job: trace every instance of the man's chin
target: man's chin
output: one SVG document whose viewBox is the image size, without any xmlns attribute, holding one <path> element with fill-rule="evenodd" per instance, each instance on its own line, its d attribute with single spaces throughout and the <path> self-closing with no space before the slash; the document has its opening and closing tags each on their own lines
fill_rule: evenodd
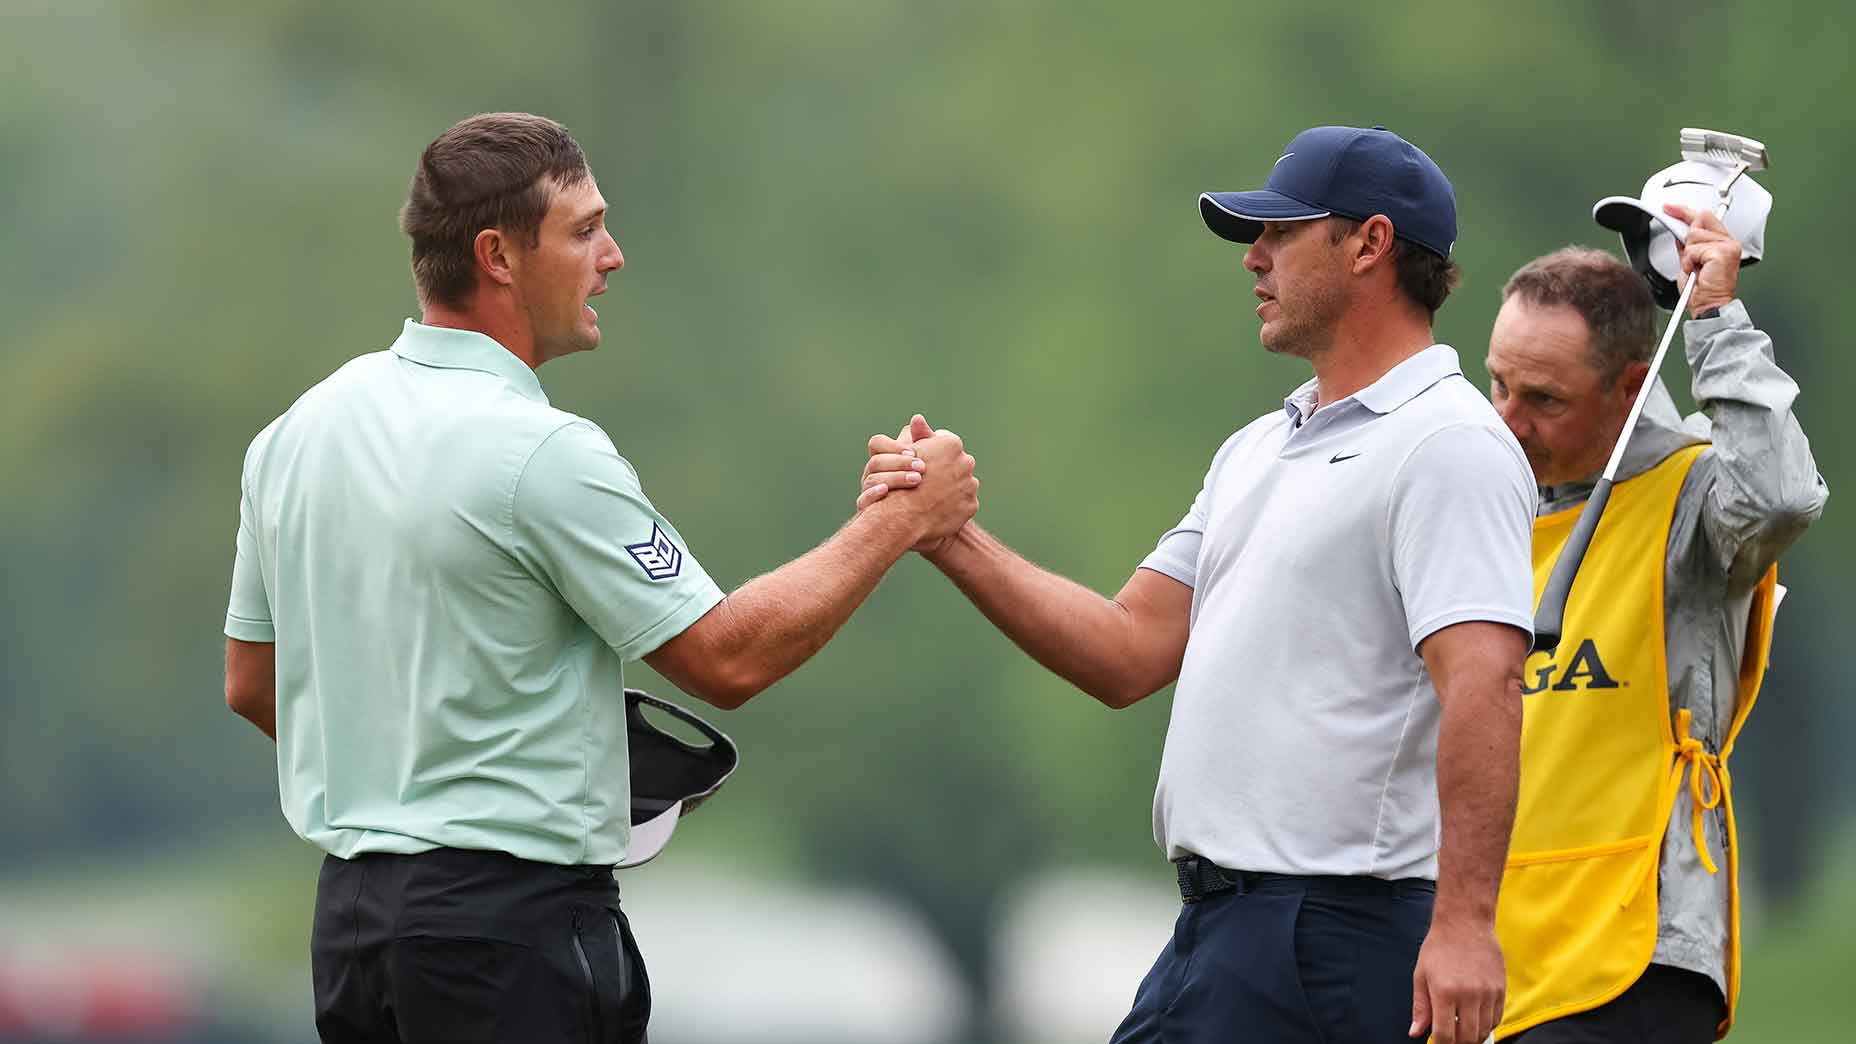
<svg viewBox="0 0 1856 1044">
<path fill-rule="evenodd" d="M 1302 340 L 1294 336 L 1292 331 L 1285 329 L 1275 321 L 1265 323 L 1259 332 L 1259 339 L 1265 349 L 1270 353 L 1300 358 L 1309 358 L 1310 354 Z"/>
<path fill-rule="evenodd" d="M 546 338 L 538 340 L 539 355 L 545 361 L 584 351 L 589 351 L 597 348 L 600 342 L 600 335 L 596 326 L 590 329 L 582 328 L 574 330 L 571 334 Z"/>
<path fill-rule="evenodd" d="M 601 342 L 601 331 L 596 321 L 588 320 L 576 325 L 568 339 L 567 350 L 571 352 L 589 351 L 597 348 Z"/>
<path fill-rule="evenodd" d="M 1557 487 L 1594 483 L 1602 472 L 1602 463 L 1599 471 L 1585 472 L 1574 474 L 1567 474 L 1564 468 L 1560 468 L 1551 463 L 1544 463 L 1534 468 L 1537 485 L 1545 487 Z"/>
</svg>

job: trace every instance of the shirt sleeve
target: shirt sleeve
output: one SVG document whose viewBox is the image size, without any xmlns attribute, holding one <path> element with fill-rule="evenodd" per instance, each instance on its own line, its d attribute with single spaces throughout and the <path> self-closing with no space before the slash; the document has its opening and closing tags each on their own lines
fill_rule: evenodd
<svg viewBox="0 0 1856 1044">
<path fill-rule="evenodd" d="M 1689 321 L 1684 328 L 1686 349 L 1693 377 L 1692 394 L 1705 416 L 1701 432 L 1713 442 L 1712 484 L 1705 490 L 1700 518 L 1718 565 L 1736 591 L 1748 591 L 1822 512 L 1829 493 L 1792 406 L 1799 393 L 1798 385 L 1777 365 L 1771 338 L 1753 326 L 1741 301 L 1723 305 L 1717 318 Z"/>
<path fill-rule="evenodd" d="M 1209 518 L 1213 481 L 1225 457 L 1245 431 L 1241 430 L 1229 437 L 1214 455 L 1198 493 L 1189 509 L 1180 522 L 1161 536 L 1154 550 L 1138 566 L 1155 571 L 1196 589 L 1196 571 L 1203 537 Z"/>
<path fill-rule="evenodd" d="M 1426 438 L 1405 461 L 1395 481 L 1389 508 L 1389 542 L 1394 580 L 1403 601 L 1413 650 L 1430 634 L 1459 622 L 1488 621 L 1511 625 L 1531 635 L 1533 622 L 1532 533 L 1537 494 L 1524 454 L 1503 435 L 1477 423 L 1446 427 Z"/>
<path fill-rule="evenodd" d="M 242 477 L 240 503 L 240 519 L 237 535 L 230 597 L 224 627 L 226 637 L 252 642 L 275 642 L 275 634 L 271 607 L 258 552 L 258 524 L 254 504 Z"/>
<path fill-rule="evenodd" d="M 557 430 L 533 453 L 519 478 L 513 504 L 513 549 L 526 568 L 550 585 L 599 636 L 625 660 L 641 659 L 690 626 L 722 600 L 722 592 L 689 552 L 684 540 L 645 496 L 634 469 L 616 450 L 604 432 L 587 421 L 576 421 Z"/>
<path fill-rule="evenodd" d="M 1196 587 L 1196 572 L 1200 549 L 1207 520 L 1211 474 L 1209 470 L 1206 479 L 1188 511 L 1179 523 L 1162 535 L 1153 551 L 1148 554 L 1139 567 L 1158 572 L 1190 587 Z"/>
</svg>

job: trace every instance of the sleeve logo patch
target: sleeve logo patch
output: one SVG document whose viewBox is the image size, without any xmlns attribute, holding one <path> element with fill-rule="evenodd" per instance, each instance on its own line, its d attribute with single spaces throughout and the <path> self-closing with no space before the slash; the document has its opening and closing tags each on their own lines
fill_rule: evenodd
<svg viewBox="0 0 1856 1044">
<path fill-rule="evenodd" d="M 639 565 L 651 581 L 661 581 L 673 578 L 679 575 L 683 554 L 658 525 L 654 524 L 650 540 L 641 543 L 626 545 L 625 549 Z"/>
</svg>

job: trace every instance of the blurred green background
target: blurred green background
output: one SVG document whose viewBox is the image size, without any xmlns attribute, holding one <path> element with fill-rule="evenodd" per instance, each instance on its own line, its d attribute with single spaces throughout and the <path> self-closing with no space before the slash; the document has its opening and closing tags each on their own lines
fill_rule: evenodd
<svg viewBox="0 0 1856 1044">
<path fill-rule="evenodd" d="M 1306 365 L 1262 352 L 1239 251 L 1207 234 L 1194 209 L 1199 190 L 1255 187 L 1287 138 L 1312 123 L 1383 123 L 1426 148 L 1456 183 L 1466 283 L 1437 318 L 1476 382 L 1501 282 L 1526 259 L 1570 241 L 1615 248 L 1588 208 L 1673 160 L 1683 124 L 1747 132 L 1771 147 L 1769 257 L 1744 279 L 1744 299 L 1805 391 L 1797 407 L 1833 490 L 1856 490 L 1847 445 L 1856 421 L 1834 405 L 1852 380 L 1837 315 L 1847 295 L 1841 179 L 1856 163 L 1856 106 L 1846 51 L 1856 18 L 1844 3 L 1274 4 L 839 0 L 390 4 L 330 0 L 8 0 L 0 17 L 0 794 L 0 981 L 69 995 L 105 966 L 147 1005 L 169 997 L 172 1039 L 308 1041 L 306 933 L 317 857 L 280 819 L 270 744 L 221 703 L 222 624 L 245 443 L 303 390 L 352 356 L 385 347 L 416 308 L 395 215 L 420 148 L 455 119 L 483 110 L 528 109 L 565 121 L 587 149 L 629 263 L 600 304 L 604 346 L 541 372 L 551 400 L 604 426 L 712 574 L 728 588 L 809 548 L 848 516 L 867 437 L 919 412 L 962 433 L 981 464 L 984 523 L 1035 560 L 1109 592 L 1187 506 L 1219 441 L 1306 377 Z M 659 982 L 660 1040 L 1103 1040 L 1167 930 L 1169 870 L 1150 840 L 1149 806 L 1170 696 L 1111 713 L 1024 659 L 923 562 L 905 559 L 835 642 L 790 679 L 721 721 L 744 747 L 744 768 L 656 865 L 621 879 Z M 1853 517 L 1838 500 L 1790 556 L 1772 673 L 1737 760 L 1750 944 L 1738 1041 L 1846 1041 L 1856 1009 L 1843 975 L 1856 957 L 1855 776 L 1839 742 L 1856 728 L 1846 660 Z M 873 1006 L 867 1023 L 808 1024 L 777 998 L 705 1002 L 721 979 L 666 981 L 733 950 L 738 988 L 775 983 L 833 948 L 856 956 L 827 998 Z M 1068 995 L 1043 924 L 1079 932 L 1071 949 L 1114 945 L 1113 973 Z M 871 914 L 815 933 L 701 915 L 739 907 Z M 1681 399 L 1688 379 L 1679 358 L 1664 370 Z"/>
</svg>

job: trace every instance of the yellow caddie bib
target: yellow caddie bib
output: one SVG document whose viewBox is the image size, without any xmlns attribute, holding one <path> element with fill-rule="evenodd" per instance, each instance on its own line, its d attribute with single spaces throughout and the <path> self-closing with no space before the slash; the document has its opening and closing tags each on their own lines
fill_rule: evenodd
<svg viewBox="0 0 1856 1044">
<path fill-rule="evenodd" d="M 1739 977 L 1737 848 L 1726 759 L 1758 691 L 1766 662 L 1776 570 L 1767 573 L 1754 596 L 1734 721 L 1718 754 L 1688 735 L 1688 710 L 1671 722 L 1664 634 L 1664 577 L 1670 522 L 1686 475 L 1705 444 L 1674 452 L 1650 471 L 1615 486 L 1568 601 L 1561 644 L 1554 653 L 1531 653 L 1524 666 L 1521 777 L 1514 830 L 1497 912 L 1497 930 L 1508 970 L 1507 1001 L 1497 1038 L 1604 1004 L 1630 987 L 1650 964 L 1658 929 L 1657 879 L 1662 841 L 1680 786 L 1687 784 L 1695 801 L 1693 838 L 1705 867 L 1716 869 L 1701 832 L 1703 810 L 1726 807 L 1730 911 L 1728 1015 L 1718 1030 L 1722 1036 L 1731 1024 Z M 1536 600 L 1584 505 L 1537 519 L 1532 543 Z"/>
</svg>

